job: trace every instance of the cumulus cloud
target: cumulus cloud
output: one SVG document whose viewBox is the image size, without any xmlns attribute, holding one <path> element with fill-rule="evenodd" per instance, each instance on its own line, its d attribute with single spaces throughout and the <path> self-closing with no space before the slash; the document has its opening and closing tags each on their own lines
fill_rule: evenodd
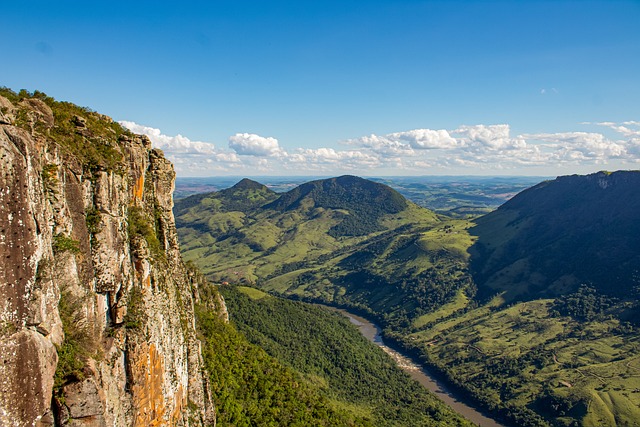
<svg viewBox="0 0 640 427">
<path fill-rule="evenodd" d="M 610 128 L 625 137 L 635 137 L 640 136 L 640 122 L 634 121 L 627 121 L 622 123 L 608 122 L 600 122 L 595 124 L 606 127 Z"/>
<path fill-rule="evenodd" d="M 409 144 L 397 140 L 393 140 L 385 136 L 380 136 L 373 134 L 359 138 L 346 140 L 345 143 L 348 145 L 355 145 L 371 151 L 371 152 L 386 156 L 393 155 L 401 155 L 405 156 L 413 154 L 413 150 Z"/>
<path fill-rule="evenodd" d="M 339 170 L 350 170 L 375 168 L 381 164 L 380 157 L 373 153 L 368 153 L 357 150 L 349 150 L 339 151 L 332 148 L 304 149 L 300 148 L 293 153 L 289 154 L 287 161 L 289 167 L 299 168 L 301 165 L 307 170 L 328 170 L 332 169 Z"/>
<path fill-rule="evenodd" d="M 632 160 L 636 163 L 640 163 L 640 138 L 633 138 L 629 140 L 627 148 L 629 155 L 632 156 Z"/>
<path fill-rule="evenodd" d="M 354 139 L 348 140 L 346 144 L 357 145 L 378 156 L 381 165 L 400 165 L 409 169 L 432 168 L 457 169 L 514 169 L 524 167 L 545 167 L 594 164 L 604 164 L 610 161 L 619 160 L 636 162 L 640 148 L 640 122 L 628 121 L 623 123 L 602 122 L 598 125 L 609 127 L 628 139 L 624 140 L 611 139 L 600 133 L 576 132 L 521 134 L 512 135 L 509 124 L 492 124 L 462 125 L 455 129 L 445 130 L 418 129 L 379 136 L 374 134 Z"/>
<path fill-rule="evenodd" d="M 120 121 L 119 124 L 135 133 L 148 136 L 154 147 L 162 149 L 166 154 L 194 154 L 199 155 L 214 154 L 216 151 L 214 145 L 208 142 L 192 141 L 188 138 L 182 135 L 170 136 L 163 134 L 160 129 L 142 125 L 129 121 Z"/>
<path fill-rule="evenodd" d="M 490 150 L 494 150 L 521 149 L 526 148 L 526 142 L 521 135 L 513 138 L 510 135 L 510 126 L 506 124 L 486 125 L 481 124 L 472 126 L 464 125 L 452 131 L 452 134 L 459 138 L 463 146 L 470 146 L 483 147 Z"/>
<path fill-rule="evenodd" d="M 457 146 L 457 141 L 451 137 L 448 131 L 444 130 L 420 129 L 416 129 L 410 131 L 393 133 L 388 135 L 388 138 L 396 141 L 408 143 L 413 149 L 449 149 Z"/>
<path fill-rule="evenodd" d="M 448 131 L 444 130 L 420 129 L 399 132 L 383 135 L 377 135 L 373 134 L 353 139 L 347 140 L 346 143 L 350 145 L 356 145 L 368 148 L 375 152 L 385 155 L 399 155 L 406 156 L 415 155 L 414 150 L 427 150 L 448 149 L 453 148 L 457 145 L 457 141 L 451 137 Z"/>
<path fill-rule="evenodd" d="M 573 131 L 553 133 L 514 134 L 509 124 L 486 124 L 462 125 L 454 129 L 436 129 L 422 128 L 380 135 L 372 134 L 344 141 L 348 147 L 297 148 L 287 151 L 280 146 L 278 139 L 249 133 L 238 133 L 228 138 L 228 147 L 217 148 L 211 143 L 191 140 L 181 135 L 167 136 L 158 129 L 129 122 L 120 122 L 134 132 L 148 135 L 154 145 L 164 150 L 168 158 L 173 161 L 179 174 L 190 175 L 206 175 L 225 174 L 244 175 L 318 172 L 329 175 L 344 172 L 365 173 L 432 173 L 445 171 L 470 173 L 498 171 L 519 171 L 523 168 L 536 168 L 541 171 L 557 167 L 560 173 L 563 168 L 612 162 L 616 164 L 640 163 L 640 121 L 611 122 L 585 123 L 602 126 L 619 136 L 609 137 L 607 133 Z"/>
<path fill-rule="evenodd" d="M 229 147 L 240 155 L 246 155 L 260 157 L 280 156 L 286 154 L 279 146 L 278 140 L 276 138 L 268 137 L 263 137 L 255 134 L 245 133 L 237 133 L 229 138 Z"/>
<path fill-rule="evenodd" d="M 480 125 L 463 125 L 451 130 L 418 129 L 379 136 L 374 134 L 354 139 L 348 140 L 347 144 L 359 146 L 378 156 L 380 165 L 420 170 L 427 168 L 463 168 L 506 169 L 527 166 L 543 166 L 554 160 L 554 151 L 559 150 L 557 145 L 545 144 L 540 141 L 536 144 L 529 143 L 524 135 L 512 136 L 510 126 L 506 124 Z M 555 153 L 555 159 L 563 157 Z"/>
<path fill-rule="evenodd" d="M 566 132 L 562 133 L 545 133 L 524 135 L 528 139 L 551 143 L 547 147 L 555 149 L 555 157 L 559 160 L 571 160 L 573 161 L 586 160 L 607 161 L 605 160 L 624 157 L 627 153 L 626 147 L 623 143 L 608 139 L 603 135 L 599 133 L 577 132 Z"/>
<path fill-rule="evenodd" d="M 162 149 L 169 160 L 173 163 L 177 173 L 184 176 L 209 175 L 224 173 L 231 173 L 239 168 L 243 167 L 240 157 L 235 151 L 217 149 L 214 144 L 200 141 L 193 141 L 182 135 L 171 136 L 163 134 L 160 129 L 142 125 L 129 121 L 119 121 L 121 125 L 135 133 L 148 136 L 152 143 L 153 147 Z"/>
</svg>

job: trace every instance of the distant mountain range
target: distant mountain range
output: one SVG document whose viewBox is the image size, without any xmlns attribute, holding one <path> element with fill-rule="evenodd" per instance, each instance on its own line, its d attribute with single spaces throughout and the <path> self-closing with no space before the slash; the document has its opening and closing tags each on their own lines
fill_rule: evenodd
<svg viewBox="0 0 640 427">
<path fill-rule="evenodd" d="M 484 214 L 496 208 L 519 192 L 548 178 L 549 177 L 512 176 L 428 176 L 374 177 L 367 178 L 371 181 L 387 185 L 397 191 L 409 200 L 418 205 L 446 215 L 463 218 Z M 232 187 L 241 177 L 224 177 L 177 178 L 174 199 L 180 199 L 197 194 L 209 193 Z M 270 176 L 252 178 L 278 193 L 283 193 L 307 182 L 325 179 L 322 177 L 306 177 L 290 176 L 286 177 Z"/>
<path fill-rule="evenodd" d="M 468 236 L 473 245 L 466 247 L 457 242 L 448 254 L 460 262 L 470 262 L 471 272 L 482 297 L 506 290 L 506 298 L 528 299 L 558 295 L 575 290 L 581 282 L 591 285 L 604 294 L 623 297 L 640 283 L 640 172 L 621 171 L 612 173 L 605 172 L 584 176 L 567 176 L 543 182 L 520 193 L 496 210 L 469 223 L 460 223 L 416 206 L 386 185 L 353 176 L 345 176 L 308 182 L 284 193 L 276 193 L 260 183 L 245 178 L 226 190 L 192 196 L 176 202 L 175 213 L 179 230 L 187 255 L 197 248 L 198 254 L 217 252 L 216 247 L 236 253 L 243 245 L 254 251 L 246 260 L 266 257 L 270 260 L 267 274 L 260 274 L 259 267 L 251 268 L 254 280 L 274 277 L 273 262 L 297 265 L 324 260 L 339 247 L 342 253 L 352 252 L 349 258 L 339 258 L 343 267 L 358 258 L 358 265 L 370 271 L 376 263 L 374 258 L 384 253 L 387 260 L 400 256 L 400 252 L 382 251 L 375 256 L 366 248 L 372 237 L 380 238 L 380 233 L 402 229 L 395 237 L 414 234 L 412 241 L 416 249 L 408 255 L 411 260 L 434 256 L 433 248 L 446 240 L 433 234 L 438 225 L 450 227 L 448 235 Z M 201 261 L 201 267 L 206 271 L 219 271 L 224 263 L 213 266 Z M 208 236 L 206 242 L 217 241 L 213 247 L 195 244 L 192 240 L 203 241 L 202 232 Z M 278 255 L 287 251 L 296 246 L 289 259 Z M 398 273 L 396 264 L 387 274 Z M 419 235 L 431 229 L 431 236 Z M 417 270 L 422 273 L 424 263 Z"/>
</svg>

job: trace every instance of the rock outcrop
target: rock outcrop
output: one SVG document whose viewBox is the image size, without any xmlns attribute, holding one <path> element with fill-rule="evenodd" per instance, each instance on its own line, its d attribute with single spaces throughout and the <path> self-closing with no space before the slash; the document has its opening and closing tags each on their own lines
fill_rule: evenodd
<svg viewBox="0 0 640 427">
<path fill-rule="evenodd" d="M 5 89 L 0 99 L 0 320 L 0 426 L 92 426 L 215 425 L 215 415 L 202 369 L 200 343 L 196 337 L 193 310 L 198 294 L 198 275 L 191 274 L 181 260 L 172 211 L 172 195 L 175 175 L 171 163 L 143 136 L 131 134 L 107 117 L 66 103 L 59 103 L 41 93 L 18 95 Z"/>
</svg>

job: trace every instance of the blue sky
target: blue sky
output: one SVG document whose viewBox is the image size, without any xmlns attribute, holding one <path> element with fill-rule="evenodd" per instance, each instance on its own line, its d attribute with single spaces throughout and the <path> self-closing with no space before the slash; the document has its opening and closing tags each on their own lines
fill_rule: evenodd
<svg viewBox="0 0 640 427">
<path fill-rule="evenodd" d="M 0 84 L 15 89 L 41 90 L 60 100 L 67 100 L 107 114 L 138 132 L 146 132 L 174 163 L 180 176 L 243 175 L 333 175 L 346 172 L 363 175 L 483 174 L 550 175 L 593 172 L 602 169 L 638 169 L 640 143 L 640 1 L 278 1 L 235 1 L 195 2 L 83 2 L 57 1 L 3 2 L 0 34 L 3 44 Z"/>
</svg>

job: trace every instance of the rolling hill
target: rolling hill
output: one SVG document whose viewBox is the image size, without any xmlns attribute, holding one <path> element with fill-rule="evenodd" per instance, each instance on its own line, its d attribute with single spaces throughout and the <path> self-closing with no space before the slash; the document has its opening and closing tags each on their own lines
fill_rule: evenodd
<svg viewBox="0 0 640 427">
<path fill-rule="evenodd" d="M 591 426 L 637 425 L 640 418 L 640 375 L 638 277 L 640 261 L 640 172 L 623 171 L 614 173 L 602 172 L 585 176 L 567 176 L 544 182 L 520 193 L 495 211 L 478 219 L 469 231 L 476 239 L 470 248 L 472 273 L 478 289 L 477 307 L 470 310 L 442 307 L 421 323 L 413 322 L 414 331 L 403 337 L 405 344 L 413 348 L 454 383 L 468 391 L 487 407 L 507 415 L 518 425 Z"/>
<path fill-rule="evenodd" d="M 385 185 L 353 176 L 340 176 L 342 177 L 314 181 L 303 184 L 288 192 L 266 206 L 265 209 L 272 209 L 283 213 L 293 211 L 307 211 L 314 208 L 329 209 L 339 211 L 343 210 L 347 212 L 342 220 L 330 228 L 327 233 L 334 238 L 352 236 L 361 236 L 385 229 L 378 221 L 385 215 L 398 213 L 406 209 L 408 205 L 407 200 L 396 191 Z"/>
<path fill-rule="evenodd" d="M 467 221 L 443 219 L 437 215 L 408 201 L 388 186 L 353 176 L 344 176 L 306 183 L 280 195 L 271 194 L 254 182 L 252 191 L 259 191 L 261 203 L 231 210 L 224 207 L 236 206 L 236 186 L 220 192 L 194 196 L 177 201 L 175 211 L 184 257 L 194 261 L 213 281 L 258 283 L 263 288 L 287 295 L 350 306 L 380 317 L 390 315 L 399 322 L 428 311 L 464 292 L 474 293 L 466 270 L 467 248 L 471 243 L 465 230 L 472 224 Z"/>
<path fill-rule="evenodd" d="M 211 210 L 210 205 L 231 206 L 228 194 L 214 193 L 184 209 L 181 200 L 175 205 L 185 258 L 194 260 L 214 281 L 251 282 L 265 290 L 286 296 L 346 306 L 377 318 L 385 328 L 385 337 L 411 350 L 483 406 L 522 426 L 637 425 L 640 418 L 640 349 L 638 287 L 638 267 L 640 259 L 640 172 L 601 172 L 593 175 L 560 177 L 525 190 L 498 209 L 472 222 L 438 215 L 398 197 L 394 191 L 352 176 L 312 182 L 280 195 L 272 194 L 245 210 Z M 203 234 L 198 224 L 207 225 Z"/>
</svg>

